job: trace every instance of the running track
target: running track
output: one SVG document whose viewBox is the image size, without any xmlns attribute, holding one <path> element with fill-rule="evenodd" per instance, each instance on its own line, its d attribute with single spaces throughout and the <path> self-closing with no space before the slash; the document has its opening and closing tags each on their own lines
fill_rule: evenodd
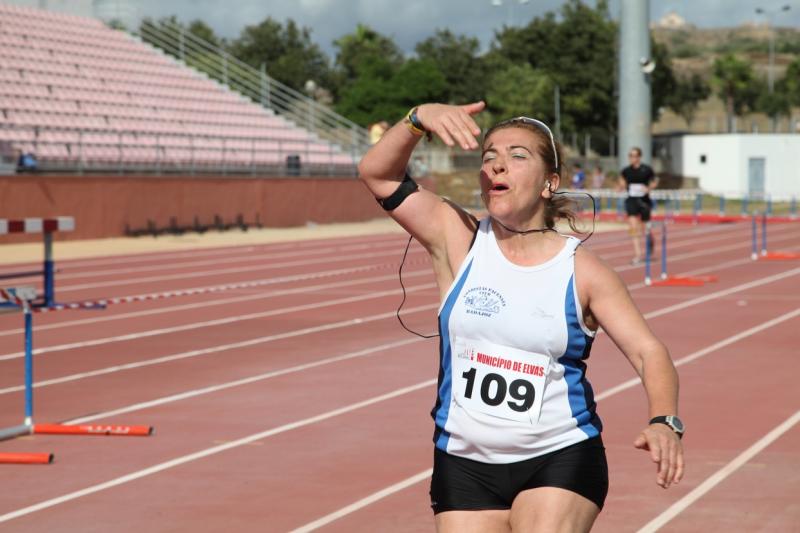
<svg viewBox="0 0 800 533">
<path fill-rule="evenodd" d="M 396 270 L 406 240 L 395 234 L 60 262 L 56 295 L 64 302 L 252 282 L 250 287 L 116 305 L 104 311 L 68 311 L 35 314 L 35 419 L 39 422 L 100 422 L 154 425 L 157 433 L 148 438 L 34 436 L 0 443 L 0 451 L 53 451 L 57 461 L 49 466 L 0 465 L 0 531 L 28 532 L 161 531 L 433 531 L 427 498 L 433 424 L 428 414 L 435 396 L 437 340 L 421 340 L 402 330 L 393 315 L 400 298 Z M 681 413 L 688 426 L 686 441 L 687 475 L 682 483 L 665 491 L 656 486 L 653 464 L 631 444 L 647 417 L 645 396 L 630 366 L 605 335 L 599 334 L 589 361 L 589 376 L 597 395 L 611 471 L 610 495 L 593 531 L 800 531 L 800 396 L 797 391 L 797 343 L 800 324 L 800 261 L 750 262 L 748 223 L 724 225 L 672 225 L 670 236 L 670 274 L 716 273 L 721 281 L 698 288 L 643 288 L 641 267 L 628 266 L 629 243 L 624 232 L 596 234 L 588 245 L 618 270 L 655 332 L 666 342 L 681 374 Z M 21 315 L 0 315 L 0 428 L 19 424 L 23 413 Z M 410 294 L 405 307 L 406 322 L 420 331 L 434 332 L 437 294 L 424 252 L 413 245 L 403 275 Z M 798 224 L 770 224 L 770 249 L 800 250 Z M 0 267 L 0 274 L 28 266 Z"/>
</svg>

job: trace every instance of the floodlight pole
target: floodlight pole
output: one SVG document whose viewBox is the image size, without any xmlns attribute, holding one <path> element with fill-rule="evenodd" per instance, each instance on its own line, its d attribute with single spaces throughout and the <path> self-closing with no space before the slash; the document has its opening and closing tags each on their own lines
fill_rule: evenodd
<svg viewBox="0 0 800 533">
<path fill-rule="evenodd" d="M 781 12 L 785 12 L 791 9 L 791 5 L 784 5 L 778 10 L 774 11 L 770 11 L 764 8 L 759 7 L 755 9 L 755 13 L 764 15 L 767 20 L 769 35 L 769 56 L 768 79 L 768 90 L 771 95 L 774 91 L 774 64 L 775 32 L 772 21 L 772 15 Z"/>
<path fill-rule="evenodd" d="M 509 0 L 509 5 L 507 13 L 507 21 L 506 26 L 510 27 L 514 25 L 514 4 L 515 2 L 521 5 L 525 5 L 529 3 L 530 0 Z M 503 0 L 491 0 L 491 5 L 494 7 L 501 7 L 503 4 Z"/>
<path fill-rule="evenodd" d="M 626 153 L 635 145 L 642 149 L 642 162 L 652 164 L 651 141 L 651 94 L 650 77 L 646 67 L 652 65 L 649 30 L 649 0 L 620 0 L 619 70 L 619 84 L 618 121 L 619 141 L 617 147 L 619 169 L 627 165 Z"/>
</svg>

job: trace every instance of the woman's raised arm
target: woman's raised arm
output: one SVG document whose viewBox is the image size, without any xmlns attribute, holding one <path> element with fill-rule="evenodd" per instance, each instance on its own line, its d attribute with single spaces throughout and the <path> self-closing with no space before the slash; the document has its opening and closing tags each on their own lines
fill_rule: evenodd
<svg viewBox="0 0 800 533">
<path fill-rule="evenodd" d="M 404 178 L 409 160 L 416 145 L 425 132 L 437 135 L 450 147 L 457 143 L 465 150 L 478 149 L 477 137 L 481 131 L 471 116 L 483 110 L 485 103 L 478 102 L 461 106 L 438 104 L 425 104 L 415 108 L 415 124 L 411 124 L 408 118 L 396 124 L 384 133 L 379 142 L 372 147 L 362 159 L 359 165 L 359 176 L 374 196 L 379 199 L 389 198 L 397 190 Z M 447 250 L 447 236 L 453 232 L 464 232 L 467 237 L 471 235 L 468 226 L 472 225 L 472 220 L 462 210 L 429 191 L 420 188 L 418 192 L 411 194 L 389 214 L 434 255 Z"/>
</svg>

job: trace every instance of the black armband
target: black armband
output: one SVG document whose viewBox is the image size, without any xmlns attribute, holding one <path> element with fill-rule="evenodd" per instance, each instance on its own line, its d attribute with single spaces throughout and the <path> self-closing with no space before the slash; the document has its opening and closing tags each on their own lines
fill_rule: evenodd
<svg viewBox="0 0 800 533">
<path fill-rule="evenodd" d="M 376 199 L 383 209 L 387 211 L 391 211 L 399 207 L 406 198 L 411 194 L 419 190 L 419 185 L 407 174 L 406 174 L 403 180 L 398 187 L 389 197 L 382 199 Z"/>
</svg>

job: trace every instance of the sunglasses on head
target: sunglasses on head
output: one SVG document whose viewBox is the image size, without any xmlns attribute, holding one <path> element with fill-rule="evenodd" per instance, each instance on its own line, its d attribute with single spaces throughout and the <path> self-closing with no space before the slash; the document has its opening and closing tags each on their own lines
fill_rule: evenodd
<svg viewBox="0 0 800 533">
<path fill-rule="evenodd" d="M 502 121 L 494 126 L 493 129 L 499 127 L 511 124 L 516 124 L 520 123 L 532 125 L 547 133 L 550 141 L 554 156 L 556 170 L 559 169 L 558 153 L 556 147 L 553 134 L 550 128 L 543 122 L 537 119 L 521 116 L 520 116 Z"/>
</svg>

